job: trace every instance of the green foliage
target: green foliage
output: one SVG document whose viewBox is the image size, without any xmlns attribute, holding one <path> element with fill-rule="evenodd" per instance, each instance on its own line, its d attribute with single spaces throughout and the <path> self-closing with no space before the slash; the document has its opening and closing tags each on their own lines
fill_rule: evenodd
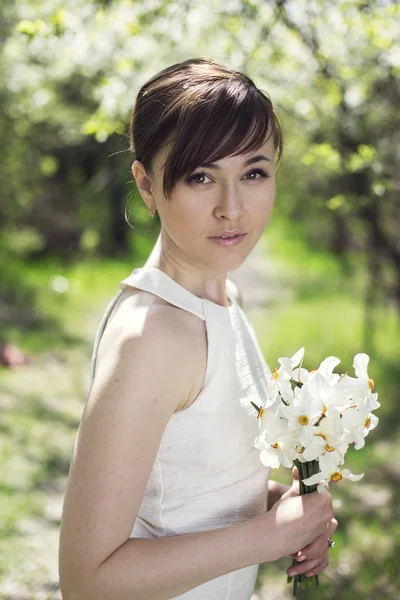
<svg viewBox="0 0 400 600">
<path fill-rule="evenodd" d="M 135 95 L 143 81 L 167 65 L 189 56 L 207 55 L 211 40 L 215 56 L 230 67 L 247 72 L 273 99 L 285 128 L 287 150 L 280 184 L 285 201 L 279 210 L 288 217 L 307 221 L 309 242 L 341 254 L 352 248 L 370 253 L 371 211 L 376 211 L 377 243 L 373 251 L 383 263 L 391 263 L 396 283 L 386 291 L 398 300 L 400 280 L 392 215 L 396 203 L 395 170 L 397 151 L 394 137 L 398 118 L 399 64 L 395 43 L 399 14 L 398 3 L 316 2 L 312 6 L 304 0 L 295 4 L 247 2 L 226 6 L 219 1 L 213 3 L 214 19 L 203 19 L 199 3 L 178 5 L 166 0 L 157 0 L 150 7 L 131 2 L 73 2 L 36 4 L 29 0 L 21 0 L 7 7 L 6 20 L 8 26 L 0 66 L 6 76 L 0 84 L 0 135 L 7 140 L 8 154 L 0 166 L 3 199 L 0 208 L 6 231 L 21 225 L 36 228 L 44 243 L 42 252 L 60 252 L 56 239 L 71 249 L 67 252 L 112 253 L 115 239 L 110 211 L 117 194 L 120 215 L 129 175 L 126 129 Z M 82 149 L 81 160 L 74 160 L 74 148 Z M 31 218 L 44 212 L 55 219 Z M 85 230 L 94 231 L 98 236 L 86 238 Z M 64 228 L 62 236 L 51 234 Z M 50 197 L 58 206 L 56 215 Z M 76 179 L 77 161 L 81 175 Z M 101 182 L 111 182 L 115 176 L 116 186 Z"/>
<path fill-rule="evenodd" d="M 341 164 L 340 155 L 329 143 L 322 143 L 320 144 L 312 144 L 309 148 L 307 152 L 303 157 L 303 163 L 308 166 L 314 166 L 317 168 L 326 170 L 328 174 L 338 174 Z"/>
</svg>

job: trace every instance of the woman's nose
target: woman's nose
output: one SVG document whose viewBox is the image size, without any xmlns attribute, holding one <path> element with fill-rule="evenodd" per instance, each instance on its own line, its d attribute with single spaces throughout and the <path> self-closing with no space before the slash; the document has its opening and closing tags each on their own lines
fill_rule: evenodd
<svg viewBox="0 0 400 600">
<path fill-rule="evenodd" d="M 230 189 L 224 189 L 219 196 L 215 211 L 218 217 L 223 216 L 230 219 L 233 222 L 241 216 L 243 212 L 243 202 L 237 189 L 233 187 L 228 188 Z"/>
</svg>

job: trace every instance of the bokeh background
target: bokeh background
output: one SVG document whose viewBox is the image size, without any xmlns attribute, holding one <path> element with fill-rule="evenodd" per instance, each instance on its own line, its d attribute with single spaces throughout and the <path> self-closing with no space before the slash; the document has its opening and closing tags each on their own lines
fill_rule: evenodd
<svg viewBox="0 0 400 600">
<path fill-rule="evenodd" d="M 338 372 L 351 371 L 354 354 L 366 351 L 370 356 L 369 375 L 375 379 L 381 407 L 376 413 L 381 420 L 361 451 L 349 451 L 347 465 L 354 473 L 366 472 L 361 483 L 341 482 L 332 488 L 339 525 L 329 567 L 321 577 L 321 588 L 308 590 L 299 598 L 347 600 L 400 599 L 398 560 L 400 549 L 399 500 L 400 216 L 399 80 L 400 76 L 399 3 L 388 0 L 357 1 L 167 0 L 2 0 L 0 4 L 0 346 L 0 599 L 59 599 L 57 556 L 61 508 L 73 445 L 85 399 L 94 334 L 105 307 L 131 269 L 143 265 L 158 235 L 159 221 L 150 219 L 133 183 L 127 129 L 129 114 L 139 87 L 153 74 L 171 64 L 192 57 L 211 58 L 249 75 L 272 99 L 284 128 L 286 145 L 273 215 L 257 250 L 240 269 L 243 293 L 267 363 L 274 369 L 280 356 L 290 356 L 303 345 L 306 349 L 304 367 L 312 369 L 329 354 L 341 358 Z M 260 567 L 256 593 L 261 600 L 291 597 L 284 575 L 289 559 Z M 288 470 L 273 471 L 273 478 L 289 483 Z"/>
</svg>

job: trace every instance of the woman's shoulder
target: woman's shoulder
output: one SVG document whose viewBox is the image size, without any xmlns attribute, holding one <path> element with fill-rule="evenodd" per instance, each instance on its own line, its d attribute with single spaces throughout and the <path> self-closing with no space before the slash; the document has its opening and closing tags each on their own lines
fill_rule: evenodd
<svg viewBox="0 0 400 600">
<path fill-rule="evenodd" d="M 182 367 L 182 377 L 188 376 L 192 390 L 197 390 L 203 381 L 207 354 L 207 338 L 203 320 L 190 312 L 177 307 L 157 296 L 146 291 L 129 288 L 123 291 L 110 316 L 99 344 L 96 362 L 96 372 L 109 372 L 110 365 L 115 364 L 121 351 L 143 352 L 150 357 L 162 347 L 172 349 L 166 357 L 169 361 L 176 360 Z M 184 407 L 190 397 L 185 400 Z"/>
<path fill-rule="evenodd" d="M 188 334 L 192 335 L 204 331 L 204 321 L 192 313 L 174 305 L 153 293 L 133 288 L 129 288 L 123 291 L 111 314 L 106 328 L 113 337 L 122 340 L 145 335 L 147 330 L 154 334 L 166 328 L 170 333 L 174 332 L 178 336 L 185 338 Z"/>
</svg>

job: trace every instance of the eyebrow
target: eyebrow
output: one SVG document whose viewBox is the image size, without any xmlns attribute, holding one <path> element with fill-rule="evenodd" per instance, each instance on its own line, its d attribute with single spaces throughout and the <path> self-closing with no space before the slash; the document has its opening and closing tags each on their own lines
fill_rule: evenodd
<svg viewBox="0 0 400 600">
<path fill-rule="evenodd" d="M 244 162 L 245 166 L 253 164 L 261 161 L 264 160 L 271 162 L 269 158 L 263 155 L 257 155 L 250 158 Z M 220 170 L 221 168 L 220 166 L 214 163 L 203 163 L 203 164 L 199 166 L 209 168 Z"/>
</svg>

